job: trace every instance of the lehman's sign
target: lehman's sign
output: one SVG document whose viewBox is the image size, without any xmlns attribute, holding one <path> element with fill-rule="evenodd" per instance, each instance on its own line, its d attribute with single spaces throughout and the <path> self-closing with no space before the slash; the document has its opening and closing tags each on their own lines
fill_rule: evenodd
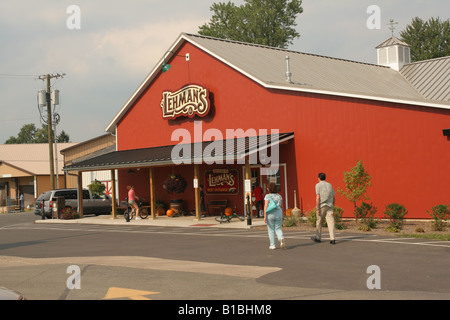
<svg viewBox="0 0 450 320">
<path fill-rule="evenodd" d="M 163 97 L 161 102 L 161 106 L 164 118 L 174 119 L 181 116 L 186 116 L 190 118 L 194 117 L 196 115 L 202 117 L 206 116 L 208 113 L 210 108 L 209 93 L 207 89 L 197 85 L 188 85 L 175 92 L 171 92 L 167 91 L 163 92 Z"/>
</svg>

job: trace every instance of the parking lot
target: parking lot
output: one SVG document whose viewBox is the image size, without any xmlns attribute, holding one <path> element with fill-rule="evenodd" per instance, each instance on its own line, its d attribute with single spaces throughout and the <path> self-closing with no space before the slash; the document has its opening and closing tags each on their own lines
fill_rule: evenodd
<svg viewBox="0 0 450 320">
<path fill-rule="evenodd" d="M 132 221 L 128 223 L 123 219 L 111 219 L 105 215 L 68 223 L 55 220 L 29 220 L 5 224 L 0 216 L 0 263 L 2 284 L 27 292 L 30 298 L 34 299 L 44 291 L 44 299 L 103 299 L 111 288 L 124 288 L 159 293 L 145 296 L 150 299 L 228 299 L 231 294 L 236 299 L 315 299 L 450 299 L 449 273 L 450 259 L 448 242 L 354 234 L 343 232 L 337 234 L 336 245 L 330 245 L 325 237 L 322 243 L 311 242 L 312 233 L 300 231 L 286 232 L 289 250 L 269 250 L 266 230 L 248 229 L 245 223 L 215 225 L 207 219 L 196 221 L 189 217 L 184 218 Z M 78 265 L 82 273 L 82 290 L 67 290 L 65 283 L 68 276 L 66 269 L 71 265 Z M 368 281 L 376 275 L 370 266 L 379 266 L 379 289 L 368 287 Z M 167 225 L 176 222 L 180 225 Z"/>
</svg>

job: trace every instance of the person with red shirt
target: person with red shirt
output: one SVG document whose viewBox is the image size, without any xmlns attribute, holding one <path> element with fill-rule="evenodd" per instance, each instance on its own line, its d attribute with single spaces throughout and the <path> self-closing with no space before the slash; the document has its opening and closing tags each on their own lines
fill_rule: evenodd
<svg viewBox="0 0 450 320">
<path fill-rule="evenodd" d="M 253 190 L 253 197 L 255 197 L 256 216 L 259 218 L 264 216 L 262 215 L 260 215 L 260 209 L 258 208 L 261 208 L 261 210 L 264 210 L 264 205 L 263 192 L 261 187 L 260 187 L 258 182 L 257 182 L 255 187 Z"/>
<path fill-rule="evenodd" d="M 135 195 L 134 186 L 131 185 L 127 186 L 128 192 L 128 201 L 130 205 L 134 208 L 135 208 L 136 215 L 135 216 L 135 220 L 140 220 L 139 215 L 139 207 L 136 201 L 140 198 Z"/>
</svg>

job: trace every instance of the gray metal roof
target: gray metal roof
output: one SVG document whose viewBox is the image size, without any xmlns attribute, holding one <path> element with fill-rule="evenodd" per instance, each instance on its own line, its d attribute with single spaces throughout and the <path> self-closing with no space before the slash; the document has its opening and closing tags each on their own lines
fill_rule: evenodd
<svg viewBox="0 0 450 320">
<path fill-rule="evenodd" d="M 161 71 L 164 60 L 169 61 L 178 49 L 187 41 L 197 47 L 266 88 L 271 89 L 287 90 L 363 99 L 425 106 L 430 107 L 450 109 L 450 102 L 446 100 L 432 100 L 423 95 L 405 78 L 398 72 L 388 67 L 365 63 L 293 51 L 265 46 L 182 33 L 130 98 L 107 126 L 106 131 L 115 132 L 115 127 L 128 110 L 152 82 Z M 290 58 L 291 83 L 286 81 L 286 56 Z"/>
<path fill-rule="evenodd" d="M 429 102 L 415 90 L 415 88 L 396 71 L 388 67 L 298 52 L 257 45 L 187 34 L 187 38 L 221 58 L 253 78 L 269 86 L 277 86 L 287 88 L 313 90 L 334 93 L 338 95 L 344 93 L 369 97 L 381 97 L 393 99 L 401 99 L 420 102 Z M 286 81 L 286 55 L 290 58 L 291 83 Z"/>
<path fill-rule="evenodd" d="M 450 102 L 450 56 L 444 57 L 411 63 L 404 66 L 399 72 L 426 98 L 432 100 L 438 100 L 446 102 Z"/>
</svg>

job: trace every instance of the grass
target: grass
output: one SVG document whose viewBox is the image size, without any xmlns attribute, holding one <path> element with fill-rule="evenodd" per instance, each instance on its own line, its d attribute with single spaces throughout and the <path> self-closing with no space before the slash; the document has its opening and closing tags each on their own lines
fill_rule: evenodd
<svg viewBox="0 0 450 320">
<path fill-rule="evenodd" d="M 450 234 L 438 234 L 434 233 L 426 234 L 422 233 L 414 234 L 401 233 L 403 234 L 397 235 L 403 237 L 415 238 L 428 239 L 446 241 L 450 241 Z"/>
</svg>

